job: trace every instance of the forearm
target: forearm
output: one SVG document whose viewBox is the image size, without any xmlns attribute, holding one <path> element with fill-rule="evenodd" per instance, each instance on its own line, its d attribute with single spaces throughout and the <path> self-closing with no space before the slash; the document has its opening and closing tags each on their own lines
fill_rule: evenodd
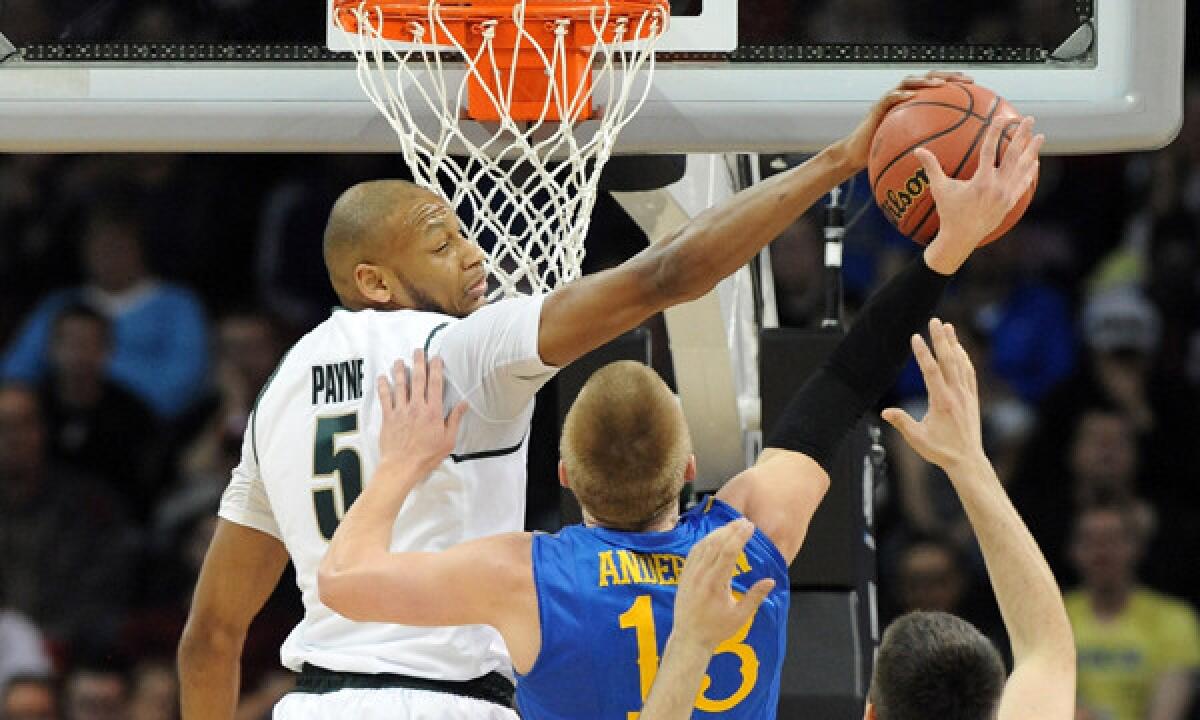
<svg viewBox="0 0 1200 720">
<path fill-rule="evenodd" d="M 814 459 L 827 471 L 842 439 L 864 413 L 873 407 L 892 384 L 910 353 L 910 337 L 923 328 L 934 311 L 949 279 L 929 266 L 926 260 L 915 259 L 872 296 L 848 332 L 826 362 L 796 393 L 767 442 L 767 446 L 800 452 Z"/>
<path fill-rule="evenodd" d="M 240 655 L 243 638 L 236 638 L 215 633 L 185 629 L 178 653 L 178 669 L 180 686 L 181 720 L 214 720 L 233 719 L 236 711 L 240 678 Z"/>
<path fill-rule="evenodd" d="M 691 717 L 695 700 L 699 692 L 704 672 L 712 656 L 711 650 L 680 636 L 678 626 L 669 637 L 658 673 L 639 720 L 685 720 Z"/>
<path fill-rule="evenodd" d="M 357 568 L 371 564 L 372 558 L 388 553 L 393 525 L 401 507 L 414 486 L 429 473 L 425 468 L 401 462 L 385 461 L 379 467 L 361 495 L 345 515 L 331 541 L 320 568 L 322 581 L 328 576 L 343 576 Z"/>
<path fill-rule="evenodd" d="M 861 169 L 848 163 L 839 145 L 835 143 L 796 168 L 750 187 L 698 215 L 676 235 L 667 240 L 661 250 L 660 285 L 673 297 L 693 298 L 705 294 L 718 282 L 745 264 L 797 219 L 820 198 Z"/>
<path fill-rule="evenodd" d="M 944 468 L 956 490 L 979 543 L 1012 647 L 1015 667 L 1019 667 L 1024 659 L 1038 655 L 1074 666 L 1074 639 L 1058 586 L 1040 549 L 1008 498 L 989 461 L 981 452 L 957 467 Z"/>
</svg>

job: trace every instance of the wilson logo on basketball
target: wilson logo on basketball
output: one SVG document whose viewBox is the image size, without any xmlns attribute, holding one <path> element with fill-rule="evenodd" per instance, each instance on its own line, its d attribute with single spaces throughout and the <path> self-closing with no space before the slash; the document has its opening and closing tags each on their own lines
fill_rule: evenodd
<svg viewBox="0 0 1200 720">
<path fill-rule="evenodd" d="M 907 213 L 929 186 L 928 176 L 924 168 L 920 168 L 905 182 L 902 190 L 888 189 L 884 206 L 898 225 Z"/>
</svg>

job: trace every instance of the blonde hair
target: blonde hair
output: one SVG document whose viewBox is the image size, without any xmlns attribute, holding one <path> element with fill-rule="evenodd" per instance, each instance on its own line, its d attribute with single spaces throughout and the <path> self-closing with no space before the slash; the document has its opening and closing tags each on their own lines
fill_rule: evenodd
<svg viewBox="0 0 1200 720">
<path fill-rule="evenodd" d="M 571 487 L 584 509 L 600 524 L 617 529 L 638 530 L 646 526 L 678 499 L 691 451 L 690 438 L 676 398 L 653 370 L 637 362 L 619 361 L 603 367 L 590 377 L 567 414 L 560 443 L 560 452 Z"/>
</svg>

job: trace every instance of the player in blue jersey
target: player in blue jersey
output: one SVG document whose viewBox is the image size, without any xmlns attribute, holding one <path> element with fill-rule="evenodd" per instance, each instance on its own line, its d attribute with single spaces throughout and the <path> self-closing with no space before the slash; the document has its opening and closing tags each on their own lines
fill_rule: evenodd
<svg viewBox="0 0 1200 720">
<path fill-rule="evenodd" d="M 942 612 L 913 612 L 895 620 L 883 634 L 863 720 L 1069 720 L 1075 717 L 1076 646 L 1061 593 L 1041 551 L 1009 500 L 983 450 L 978 393 L 973 365 L 951 326 L 933 320 L 930 330 L 932 348 L 916 336 L 912 343 L 929 395 L 929 411 L 919 423 L 899 409 L 885 409 L 883 416 L 923 458 L 943 469 L 962 503 L 980 546 L 1013 650 L 1013 672 L 1006 677 L 1003 661 L 990 641 L 968 622 Z M 682 720 L 691 717 L 694 700 L 710 658 L 721 639 L 743 624 L 752 606 L 730 600 L 730 579 L 738 552 L 750 536 L 744 520 L 712 533 L 689 554 L 676 598 L 675 623 L 653 688 L 640 720 Z"/>
<path fill-rule="evenodd" d="M 676 400 L 652 371 L 630 362 L 609 365 L 591 377 L 567 417 L 561 443 L 560 479 L 579 499 L 585 522 L 552 535 L 509 533 L 463 543 L 439 552 L 390 552 L 388 539 L 406 496 L 451 451 L 460 410 L 443 421 L 441 360 L 414 356 L 410 397 L 403 367 L 397 367 L 398 392 L 384 378 L 378 383 L 383 415 L 380 464 L 371 482 L 342 521 L 320 566 L 319 589 L 322 603 L 352 620 L 425 625 L 491 625 L 503 636 L 518 674 L 517 705 L 528 718 L 628 718 L 640 708 L 652 686 L 672 622 L 672 605 L 684 555 L 709 532 L 744 516 L 757 526 L 738 562 L 733 588 L 763 602 L 749 622 L 717 646 L 695 704 L 696 716 L 774 718 L 786 637 L 787 566 L 798 553 L 812 515 L 829 485 L 828 467 L 843 436 L 886 390 L 908 355 L 908 340 L 928 319 L 949 278 L 1025 192 L 1034 176 L 1041 141 L 1026 118 L 1017 130 L 1001 164 L 994 165 L 1000 127 L 989 128 L 979 169 L 970 181 L 946 180 L 935 193 L 942 227 L 924 253 L 873 297 L 824 367 L 796 394 L 755 465 L 726 483 L 716 496 L 681 516 L 677 512 L 678 492 L 696 474 L 687 431 Z M 928 153 L 918 153 L 932 176 L 936 162 Z"/>
<path fill-rule="evenodd" d="M 676 595 L 673 628 L 666 645 L 657 677 L 641 713 L 640 720 L 683 720 L 690 718 L 708 665 L 717 646 L 748 622 L 759 609 L 762 596 L 747 595 L 740 598 L 733 594 L 732 581 L 744 547 L 753 535 L 753 525 L 743 517 L 715 530 L 694 546 L 687 557 Z"/>
</svg>

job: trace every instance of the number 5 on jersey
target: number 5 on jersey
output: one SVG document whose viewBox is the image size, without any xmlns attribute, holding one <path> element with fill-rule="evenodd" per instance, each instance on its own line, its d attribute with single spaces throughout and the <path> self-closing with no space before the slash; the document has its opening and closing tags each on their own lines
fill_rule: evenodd
<svg viewBox="0 0 1200 720">
<path fill-rule="evenodd" d="M 313 450 L 313 476 L 318 479 L 332 477 L 341 492 L 335 491 L 334 485 L 314 488 L 312 492 L 318 530 L 326 541 L 331 540 L 344 514 L 358 497 L 362 489 L 361 459 L 353 447 L 338 447 L 339 436 L 358 432 L 358 414 L 354 412 L 337 416 L 317 418 Z M 341 508 L 337 507 L 337 494 L 341 496 Z"/>
</svg>

